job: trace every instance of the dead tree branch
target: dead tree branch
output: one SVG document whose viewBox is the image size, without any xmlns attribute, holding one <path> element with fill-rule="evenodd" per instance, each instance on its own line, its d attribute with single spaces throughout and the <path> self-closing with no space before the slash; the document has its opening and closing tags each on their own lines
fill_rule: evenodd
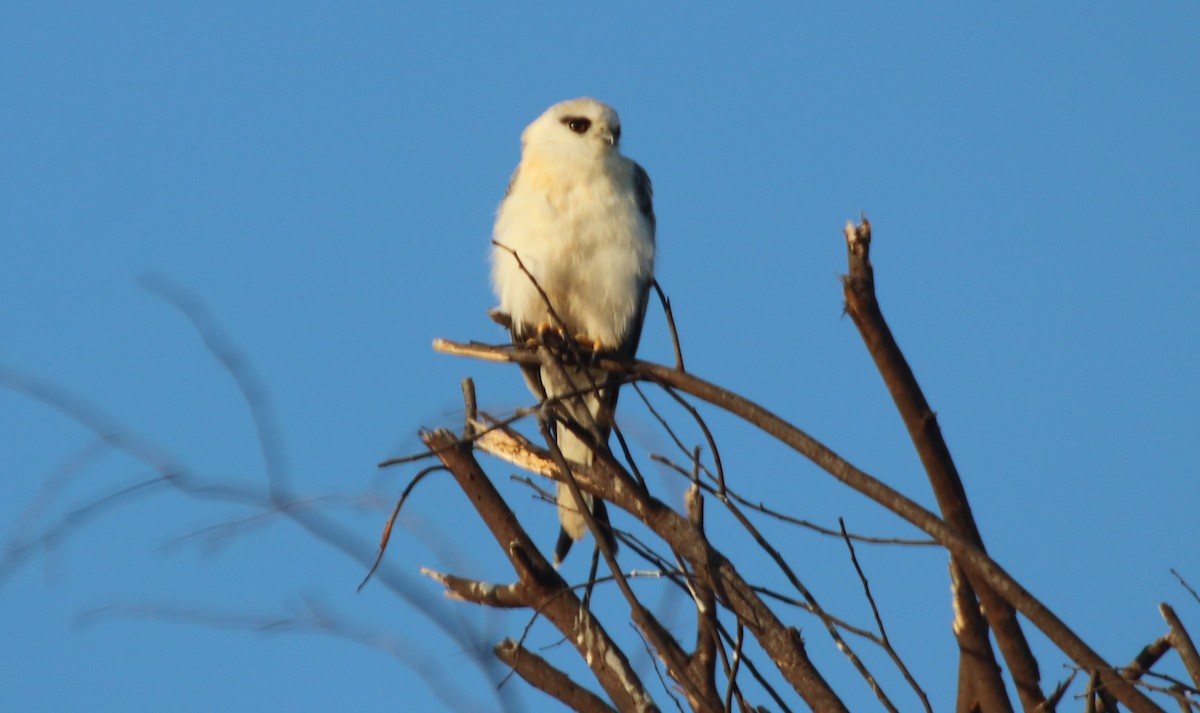
<svg viewBox="0 0 1200 713">
<path fill-rule="evenodd" d="M 615 713 L 616 709 L 612 708 L 599 697 L 574 682 L 569 676 L 546 661 L 511 639 L 506 639 L 492 648 L 495 655 L 531 685 L 559 701 L 569 708 L 580 713 Z"/>
<path fill-rule="evenodd" d="M 808 658 L 800 632 L 783 624 L 737 571 L 733 564 L 718 551 L 692 523 L 659 500 L 639 489 L 616 487 L 618 483 L 630 482 L 632 476 L 618 471 L 619 465 L 610 459 L 599 459 L 590 466 L 575 464 L 573 468 L 576 483 L 581 490 L 603 499 L 629 512 L 649 528 L 690 564 L 693 574 L 703 585 L 712 589 L 722 603 L 743 621 L 792 686 L 813 709 L 824 711 L 843 711 L 845 706 Z M 478 448 L 541 476 L 560 479 L 559 469 L 546 451 L 512 434 L 494 431 L 476 442 Z"/>
<path fill-rule="evenodd" d="M 986 552 L 960 478 L 936 420 L 914 375 L 883 317 L 875 292 L 874 272 L 870 260 L 870 223 L 864 218 L 860 226 L 847 225 L 845 232 L 850 272 L 843 280 L 846 311 L 855 323 L 899 411 L 927 474 L 945 521 L 981 551 Z M 957 594 L 959 614 L 971 616 L 973 595 L 966 590 L 967 580 L 982 600 L 984 613 L 1012 675 L 1023 707 L 1029 711 L 1044 702 L 1037 663 L 1020 628 L 1011 605 L 995 594 L 987 584 L 968 573 L 968 578 L 956 580 L 963 591 Z M 981 639 L 977 625 L 967 625 L 956 630 L 961 633 L 960 644 L 969 653 L 962 661 L 973 661 L 974 690 L 983 711 L 1006 710 L 1010 708 L 985 632 Z"/>
<path fill-rule="evenodd" d="M 665 366 L 637 360 L 619 361 L 600 356 L 595 363 L 596 367 L 631 377 L 666 385 L 705 401 L 742 419 L 795 450 L 844 484 L 865 495 L 929 534 L 960 560 L 964 568 L 980 578 L 1042 631 L 1055 645 L 1080 666 L 1101 671 L 1102 680 L 1120 701 L 1136 713 L 1158 711 L 1158 707 L 1115 673 L 1114 669 L 1051 611 L 986 554 L 931 512 L 879 480 L 858 469 L 802 430 L 754 402 L 695 376 Z M 454 355 L 475 357 L 494 362 L 540 363 L 537 354 L 518 348 L 458 343 L 438 339 L 433 344 L 437 351 Z M 667 522 L 659 522 L 660 510 L 629 510 L 639 505 L 626 499 L 624 503 L 614 500 L 615 504 L 628 510 L 662 536 Z M 604 489 L 589 491 L 609 499 Z M 775 643 L 783 644 L 782 637 L 775 637 Z"/>
<path fill-rule="evenodd" d="M 589 665 L 596 679 L 617 708 L 623 711 L 653 711 L 658 709 L 624 654 L 596 619 L 538 550 L 473 456 L 469 447 L 447 431 L 424 432 L 422 439 L 450 471 L 504 551 L 520 580 L 517 586 L 526 606 L 537 611 L 563 633 Z"/>
<path fill-rule="evenodd" d="M 1170 628 L 1170 637 L 1171 643 L 1178 653 L 1195 687 L 1200 688 L 1200 656 L 1193 641 L 1173 609 L 1165 603 L 1160 603 L 1159 608 L 1161 613 Z"/>
</svg>

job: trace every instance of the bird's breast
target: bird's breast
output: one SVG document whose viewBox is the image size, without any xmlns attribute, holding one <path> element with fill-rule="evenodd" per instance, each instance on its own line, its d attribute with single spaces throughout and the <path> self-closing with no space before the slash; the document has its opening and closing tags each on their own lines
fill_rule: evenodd
<svg viewBox="0 0 1200 713">
<path fill-rule="evenodd" d="M 501 305 L 517 322 L 532 326 L 550 319 L 545 300 L 529 278 L 532 274 L 570 331 L 586 336 L 614 349 L 629 335 L 634 320 L 640 317 L 641 300 L 653 270 L 654 250 L 652 227 L 638 207 L 631 180 L 622 185 L 607 174 L 591 175 L 586 171 L 570 176 L 557 176 L 545 171 L 529 171 L 522 165 L 521 176 L 503 204 L 496 224 L 495 239 L 517 253 L 529 274 L 524 273 L 510 255 L 501 251 L 494 256 L 494 277 Z"/>
</svg>

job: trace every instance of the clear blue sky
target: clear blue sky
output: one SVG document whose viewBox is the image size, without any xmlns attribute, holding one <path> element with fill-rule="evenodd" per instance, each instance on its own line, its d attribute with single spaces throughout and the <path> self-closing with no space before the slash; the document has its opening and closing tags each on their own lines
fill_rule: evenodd
<svg viewBox="0 0 1200 713">
<path fill-rule="evenodd" d="M 432 338 L 498 340 L 485 264 L 492 217 L 518 155 L 520 129 L 556 100 L 592 94 L 621 111 L 625 151 L 647 168 L 656 185 L 661 281 L 673 301 L 690 368 L 785 415 L 867 471 L 929 505 L 933 502 L 899 420 L 850 320 L 841 317 L 842 225 L 863 210 L 872 219 L 883 308 L 941 420 L 991 551 L 1109 660 L 1121 663 L 1164 631 L 1155 606 L 1165 599 L 1200 633 L 1200 610 L 1168 572 L 1171 567 L 1200 585 L 1195 516 L 1200 499 L 1200 239 L 1193 214 L 1200 194 L 1200 10 L 1195 3 L 868 4 L 713 11 L 629 3 L 516 10 L 506 6 L 313 3 L 48 3 L 11 0 L 0 8 L 0 364 L 60 384 L 210 479 L 254 485 L 265 482 L 253 427 L 235 388 L 179 314 L 137 285 L 140 274 L 160 274 L 197 294 L 252 363 L 270 392 L 293 481 L 302 495 L 366 496 L 322 505 L 369 548 L 412 469 L 377 472 L 375 462 L 418 448 L 417 427 L 458 424 L 459 378 L 476 376 L 483 407 L 501 412 L 529 401 L 517 371 L 434 355 Z M 496 708 L 495 679 L 416 608 L 491 641 L 520 632 L 525 620 L 443 602 L 419 565 L 508 581 L 498 548 L 480 542 L 467 502 L 444 478 L 425 484 L 402 520 L 387 560 L 413 593 L 409 602 L 376 584 L 355 595 L 362 567 L 281 518 L 213 546 L 190 533 L 253 513 L 160 490 L 79 523 L 72 511 L 151 475 L 146 466 L 109 451 L 85 460 L 49 498 L 38 494 L 94 437 L 68 419 L 10 390 L 0 388 L 0 531 L 8 542 L 72 522 L 65 535 L 4 571 L 0 710 L 424 710 Z M 898 646 L 940 710 L 952 706 L 954 675 L 944 556 L 932 552 L 861 547 L 859 554 Z M 872 534 L 912 535 L 912 529 L 736 423 L 712 417 L 735 487 L 811 520 Z M 835 613 L 867 626 L 871 618 L 840 542 L 771 527 L 815 595 Z M 310 606 L 374 637 L 387 652 L 328 636 L 173 623 L 163 608 L 250 619 L 307 612 Z M 811 617 L 787 612 L 854 710 L 872 710 L 872 699 Z M 641 450 L 670 451 L 648 415 L 627 397 L 620 416 Z M 505 485 L 539 539 L 551 545 L 554 517 L 516 485 Z M 670 358 L 661 315 L 650 316 L 642 356 Z M 902 684 L 862 645 L 902 709 L 916 706 Z M 156 608 L 150 617 L 78 617 L 106 606 Z M 543 705 L 540 695 L 509 684 L 515 709 Z M 1046 689 L 1064 675 L 1060 656 L 1043 657 Z M 667 498 L 678 498 L 678 483 L 655 474 L 651 484 Z M 741 536 L 728 540 L 731 555 L 751 551 Z"/>
</svg>

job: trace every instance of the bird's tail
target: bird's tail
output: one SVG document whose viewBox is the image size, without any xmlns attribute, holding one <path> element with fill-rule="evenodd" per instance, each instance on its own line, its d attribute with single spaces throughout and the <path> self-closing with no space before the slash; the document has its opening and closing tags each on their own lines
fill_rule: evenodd
<svg viewBox="0 0 1200 713">
<path fill-rule="evenodd" d="M 560 482 L 557 486 L 557 508 L 561 527 L 554 553 L 554 563 L 557 567 L 564 559 L 574 542 L 583 538 L 588 530 L 586 521 L 568 485 Z M 556 428 L 556 438 L 559 449 L 568 462 L 590 465 L 594 459 L 594 453 L 590 445 L 565 426 Z M 617 546 L 603 500 L 597 499 L 587 493 L 581 493 L 585 504 L 596 521 L 610 550 L 615 553 Z M 599 413 L 603 399 L 594 392 L 581 396 L 594 421 L 610 417 Z M 601 422 L 598 429 L 602 435 L 607 435 L 609 429 Z M 571 409 L 563 408 L 568 414 Z"/>
</svg>

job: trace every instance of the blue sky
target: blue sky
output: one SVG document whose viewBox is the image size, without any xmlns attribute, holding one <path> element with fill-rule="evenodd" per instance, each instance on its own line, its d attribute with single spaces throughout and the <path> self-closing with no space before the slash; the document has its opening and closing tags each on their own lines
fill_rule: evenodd
<svg viewBox="0 0 1200 713">
<path fill-rule="evenodd" d="M 883 309 L 938 414 L 992 554 L 1104 656 L 1121 663 L 1164 631 L 1155 605 L 1167 600 L 1199 631 L 1200 611 L 1168 570 L 1200 583 L 1194 528 L 1200 469 L 1200 239 L 1191 214 L 1200 193 L 1200 11 L 1194 3 L 1116 4 L 761 6 L 730 11 L 614 2 L 601 7 L 276 3 L 37 3 L 15 0 L 0 8 L 0 364 L 59 385 L 212 481 L 258 486 L 266 482 L 253 424 L 234 385 L 180 314 L 138 284 L 156 274 L 199 297 L 268 388 L 293 486 L 304 496 L 339 496 L 318 506 L 370 552 L 392 500 L 415 470 L 377 471 L 377 461 L 416 450 L 418 427 L 458 425 L 459 378 L 476 377 L 482 406 L 500 413 L 529 401 L 517 371 L 433 354 L 432 338 L 498 340 L 485 262 L 493 213 L 518 158 L 520 129 L 556 100 L 595 95 L 621 111 L 624 149 L 651 173 L 659 222 L 659 278 L 672 300 L 690 369 L 778 411 L 872 474 L 931 506 L 918 461 L 851 322 L 841 316 L 842 224 L 865 211 L 876 229 L 874 257 Z M 95 440 L 83 427 L 10 389 L 0 389 L 0 524 L 8 546 L 68 522 L 67 534 L 4 569 L 2 710 L 434 710 L 500 706 L 492 691 L 503 671 L 476 668 L 471 647 L 445 637 L 456 626 L 485 642 L 519 634 L 526 620 L 444 602 L 419 565 L 507 582 L 506 566 L 446 478 L 424 485 L 402 519 L 387 560 L 407 599 L 376 583 L 355 594 L 363 567 L 280 517 L 216 543 L 192 534 L 255 512 L 158 489 L 82 520 L 72 512 L 152 475 L 145 465 L 104 449 L 66 466 Z M 954 675 L 944 557 L 929 550 L 859 549 L 893 639 L 940 710 L 952 706 Z M 735 421 L 710 413 L 730 477 L 746 495 L 779 503 L 798 516 L 871 534 L 911 535 L 913 530 Z M 871 618 L 840 541 L 769 527 L 819 599 L 838 614 L 867 626 Z M 812 617 L 788 612 L 852 709 L 872 710 L 872 700 Z M 371 635 L 375 647 L 325 634 L 249 630 L 269 617 L 319 617 Z M 641 452 L 669 452 L 669 444 L 634 398 L 623 398 L 620 418 Z M 503 486 L 548 547 L 554 518 L 518 485 Z M 671 347 L 656 311 L 644 334 L 642 357 L 668 361 Z M 1061 662 L 1031 630 L 1047 690 L 1065 674 Z M 875 654 L 868 654 L 903 710 L 916 703 Z M 758 561 L 746 539 L 721 522 L 731 555 Z M 202 616 L 253 622 L 214 627 L 176 621 L 179 609 Z M 545 701 L 509 683 L 506 700 L 517 709 Z M 680 601 L 643 582 L 648 598 L 682 612 Z M 679 483 L 656 473 L 651 485 L 675 499 Z M 629 633 L 610 599 L 613 628 Z M 84 617 L 105 606 L 127 614 Z M 499 483 L 510 471 L 488 463 Z"/>
</svg>

